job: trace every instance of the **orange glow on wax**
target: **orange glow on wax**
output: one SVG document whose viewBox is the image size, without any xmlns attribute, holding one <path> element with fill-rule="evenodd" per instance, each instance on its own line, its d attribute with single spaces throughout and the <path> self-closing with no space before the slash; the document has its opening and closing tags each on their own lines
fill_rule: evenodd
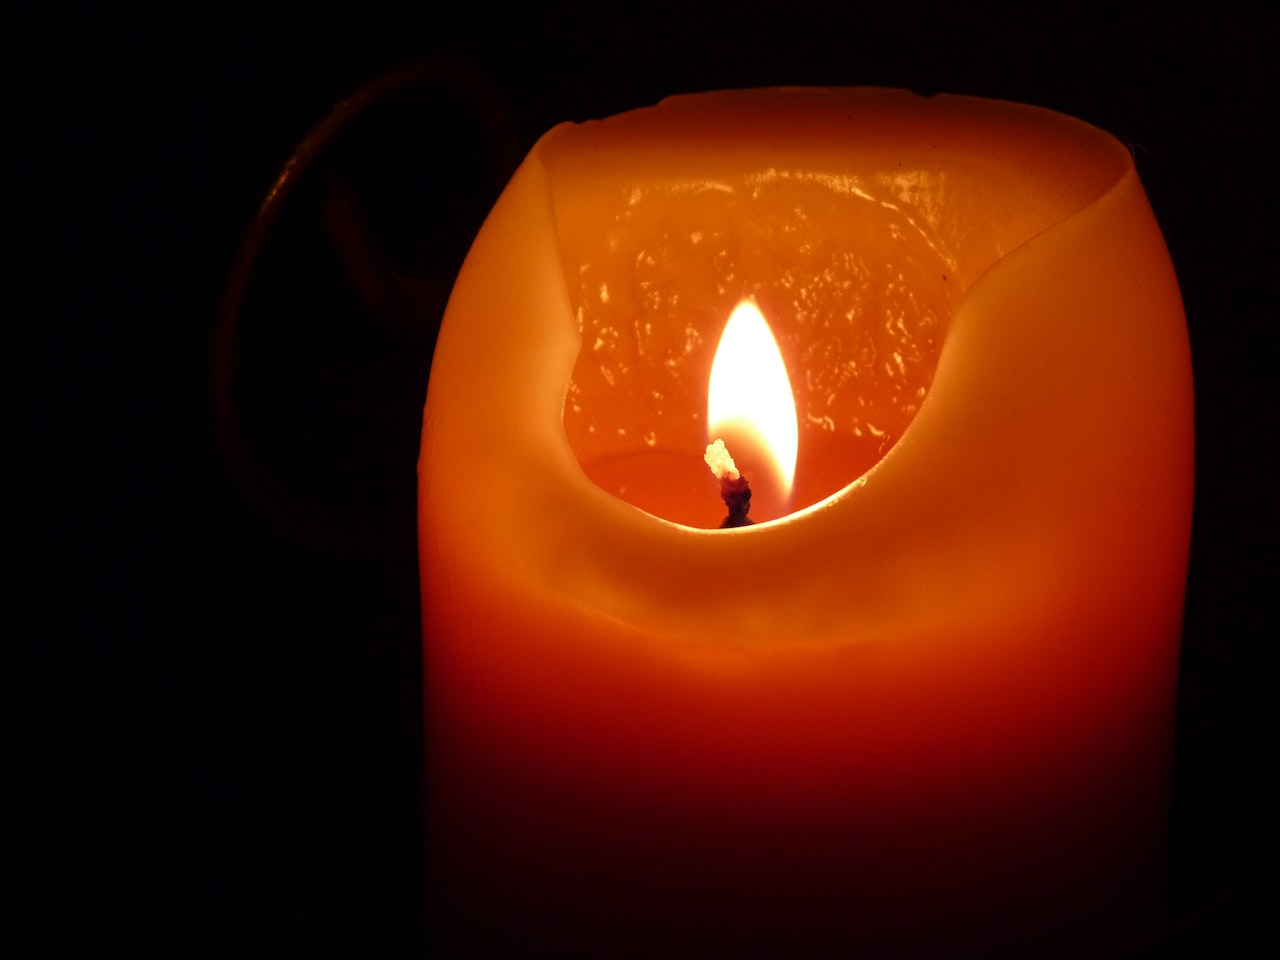
<svg viewBox="0 0 1280 960">
<path fill-rule="evenodd" d="M 764 316 L 752 300 L 744 300 L 735 308 L 726 324 L 712 366 L 708 391 L 708 440 L 722 439 L 752 488 L 751 518 L 757 522 L 781 517 L 790 511 L 798 447 L 798 422 L 793 392 L 781 352 Z"/>
<path fill-rule="evenodd" d="M 1068 957 L 1114 954 L 1160 926 L 1180 636 L 1192 503 L 1194 407 L 1186 324 L 1168 255 L 1125 144 L 1070 117 L 1006 102 L 888 90 L 791 88 L 689 95 L 599 121 L 558 126 L 537 143 L 484 224 L 453 289 L 433 356 L 420 454 L 419 540 L 424 628 L 427 890 L 433 937 L 449 955 L 615 955 L 624 943 L 637 955 Z M 707 424 L 712 362 L 726 321 L 746 296 L 762 310 L 784 354 L 803 440 L 786 519 L 774 523 L 753 496 L 748 530 L 719 531 L 727 510 L 703 446 L 720 435 L 754 490 L 767 484 L 742 447 Z"/>
</svg>

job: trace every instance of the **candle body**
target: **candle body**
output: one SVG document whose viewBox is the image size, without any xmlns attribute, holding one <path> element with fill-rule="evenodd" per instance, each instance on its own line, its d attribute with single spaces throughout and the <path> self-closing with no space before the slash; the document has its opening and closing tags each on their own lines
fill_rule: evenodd
<svg viewBox="0 0 1280 960">
<path fill-rule="evenodd" d="M 427 790 L 433 935 L 460 952 L 533 944 L 567 955 L 759 955 L 845 949 L 871 955 L 1042 955 L 1115 941 L 1154 910 L 1163 848 L 1179 633 L 1189 531 L 1192 461 L 1190 366 L 1181 303 L 1162 240 L 1126 151 L 1110 137 L 1069 118 L 1011 104 L 870 90 L 779 90 L 706 95 L 547 134 L 514 177 L 477 239 L 454 289 L 432 367 L 419 472 L 428 739 Z M 928 395 L 890 450 L 866 472 L 784 520 L 734 532 L 693 529 L 636 509 L 587 478 L 593 438 L 567 430 L 566 393 L 587 344 L 572 285 L 603 199 L 663 183 L 742 186 L 770 173 L 808 174 L 911 222 L 945 262 L 955 295 Z M 642 445 L 600 456 L 644 458 Z"/>
</svg>

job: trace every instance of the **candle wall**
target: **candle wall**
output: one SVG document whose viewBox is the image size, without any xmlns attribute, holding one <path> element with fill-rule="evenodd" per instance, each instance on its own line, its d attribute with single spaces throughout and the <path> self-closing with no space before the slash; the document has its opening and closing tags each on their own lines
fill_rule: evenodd
<svg viewBox="0 0 1280 960">
<path fill-rule="evenodd" d="M 1192 477 L 1190 362 L 1175 277 L 1126 149 L 1104 133 L 1050 112 L 995 102 L 869 90 L 778 90 L 674 98 L 656 108 L 548 133 L 516 174 L 478 237 L 453 293 L 435 353 L 424 424 L 420 516 L 428 711 L 428 816 L 434 936 L 462 952 L 532 944 L 564 954 L 764 955 L 828 948 L 874 955 L 1049 953 L 1117 941 L 1157 910 Z M 572 412 L 615 402 L 574 374 L 586 349 L 572 273 L 591 259 L 592 220 L 631 192 L 717 182 L 737 191 L 773 170 L 902 218 L 948 270 L 919 295 L 938 310 L 938 361 L 923 402 L 901 414 L 901 435 L 876 463 L 830 483 L 842 453 L 799 452 L 814 480 L 810 506 L 778 522 L 738 531 L 695 530 L 637 509 L 588 478 L 593 439 Z M 643 462 L 648 447 L 644 431 L 610 454 Z M 783 310 L 768 315 L 784 348 L 796 332 Z M 725 320 L 703 312 L 685 322 L 712 331 Z"/>
</svg>

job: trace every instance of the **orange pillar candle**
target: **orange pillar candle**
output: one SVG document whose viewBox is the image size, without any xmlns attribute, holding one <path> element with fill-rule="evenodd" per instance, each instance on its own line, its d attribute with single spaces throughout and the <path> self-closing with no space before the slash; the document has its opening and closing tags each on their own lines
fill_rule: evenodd
<svg viewBox="0 0 1280 960">
<path fill-rule="evenodd" d="M 797 955 L 825 949 L 856 955 L 1045 955 L 1108 943 L 1150 918 L 1158 902 L 1192 486 L 1192 387 L 1184 316 L 1168 255 L 1126 148 L 1104 132 L 1049 111 L 1001 102 L 873 89 L 778 89 L 674 97 L 655 107 L 548 132 L 516 173 L 475 241 L 450 299 L 433 361 L 419 467 L 428 739 L 427 792 L 433 937 L 464 954 L 503 947 L 567 955 Z M 728 316 L 744 298 L 756 302 L 775 336 L 793 389 L 800 428 L 790 513 L 740 529 L 714 530 L 725 510 L 704 460 L 710 364 Z"/>
</svg>

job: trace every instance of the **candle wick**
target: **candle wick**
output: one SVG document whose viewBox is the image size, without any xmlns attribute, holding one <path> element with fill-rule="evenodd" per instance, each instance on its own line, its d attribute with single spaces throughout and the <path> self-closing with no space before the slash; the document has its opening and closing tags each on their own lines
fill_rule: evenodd
<svg viewBox="0 0 1280 960">
<path fill-rule="evenodd" d="M 720 525 L 721 529 L 735 528 L 754 524 L 747 516 L 750 506 L 751 492 L 748 481 L 740 474 L 722 439 L 718 439 L 707 446 L 704 459 L 720 483 L 721 495 L 729 514 Z"/>
<path fill-rule="evenodd" d="M 728 515 L 720 525 L 721 529 L 734 528 L 754 524 L 752 520 L 747 517 L 750 505 L 751 493 L 747 480 L 740 476 L 737 480 L 721 479 L 721 494 L 728 511 Z"/>
</svg>

